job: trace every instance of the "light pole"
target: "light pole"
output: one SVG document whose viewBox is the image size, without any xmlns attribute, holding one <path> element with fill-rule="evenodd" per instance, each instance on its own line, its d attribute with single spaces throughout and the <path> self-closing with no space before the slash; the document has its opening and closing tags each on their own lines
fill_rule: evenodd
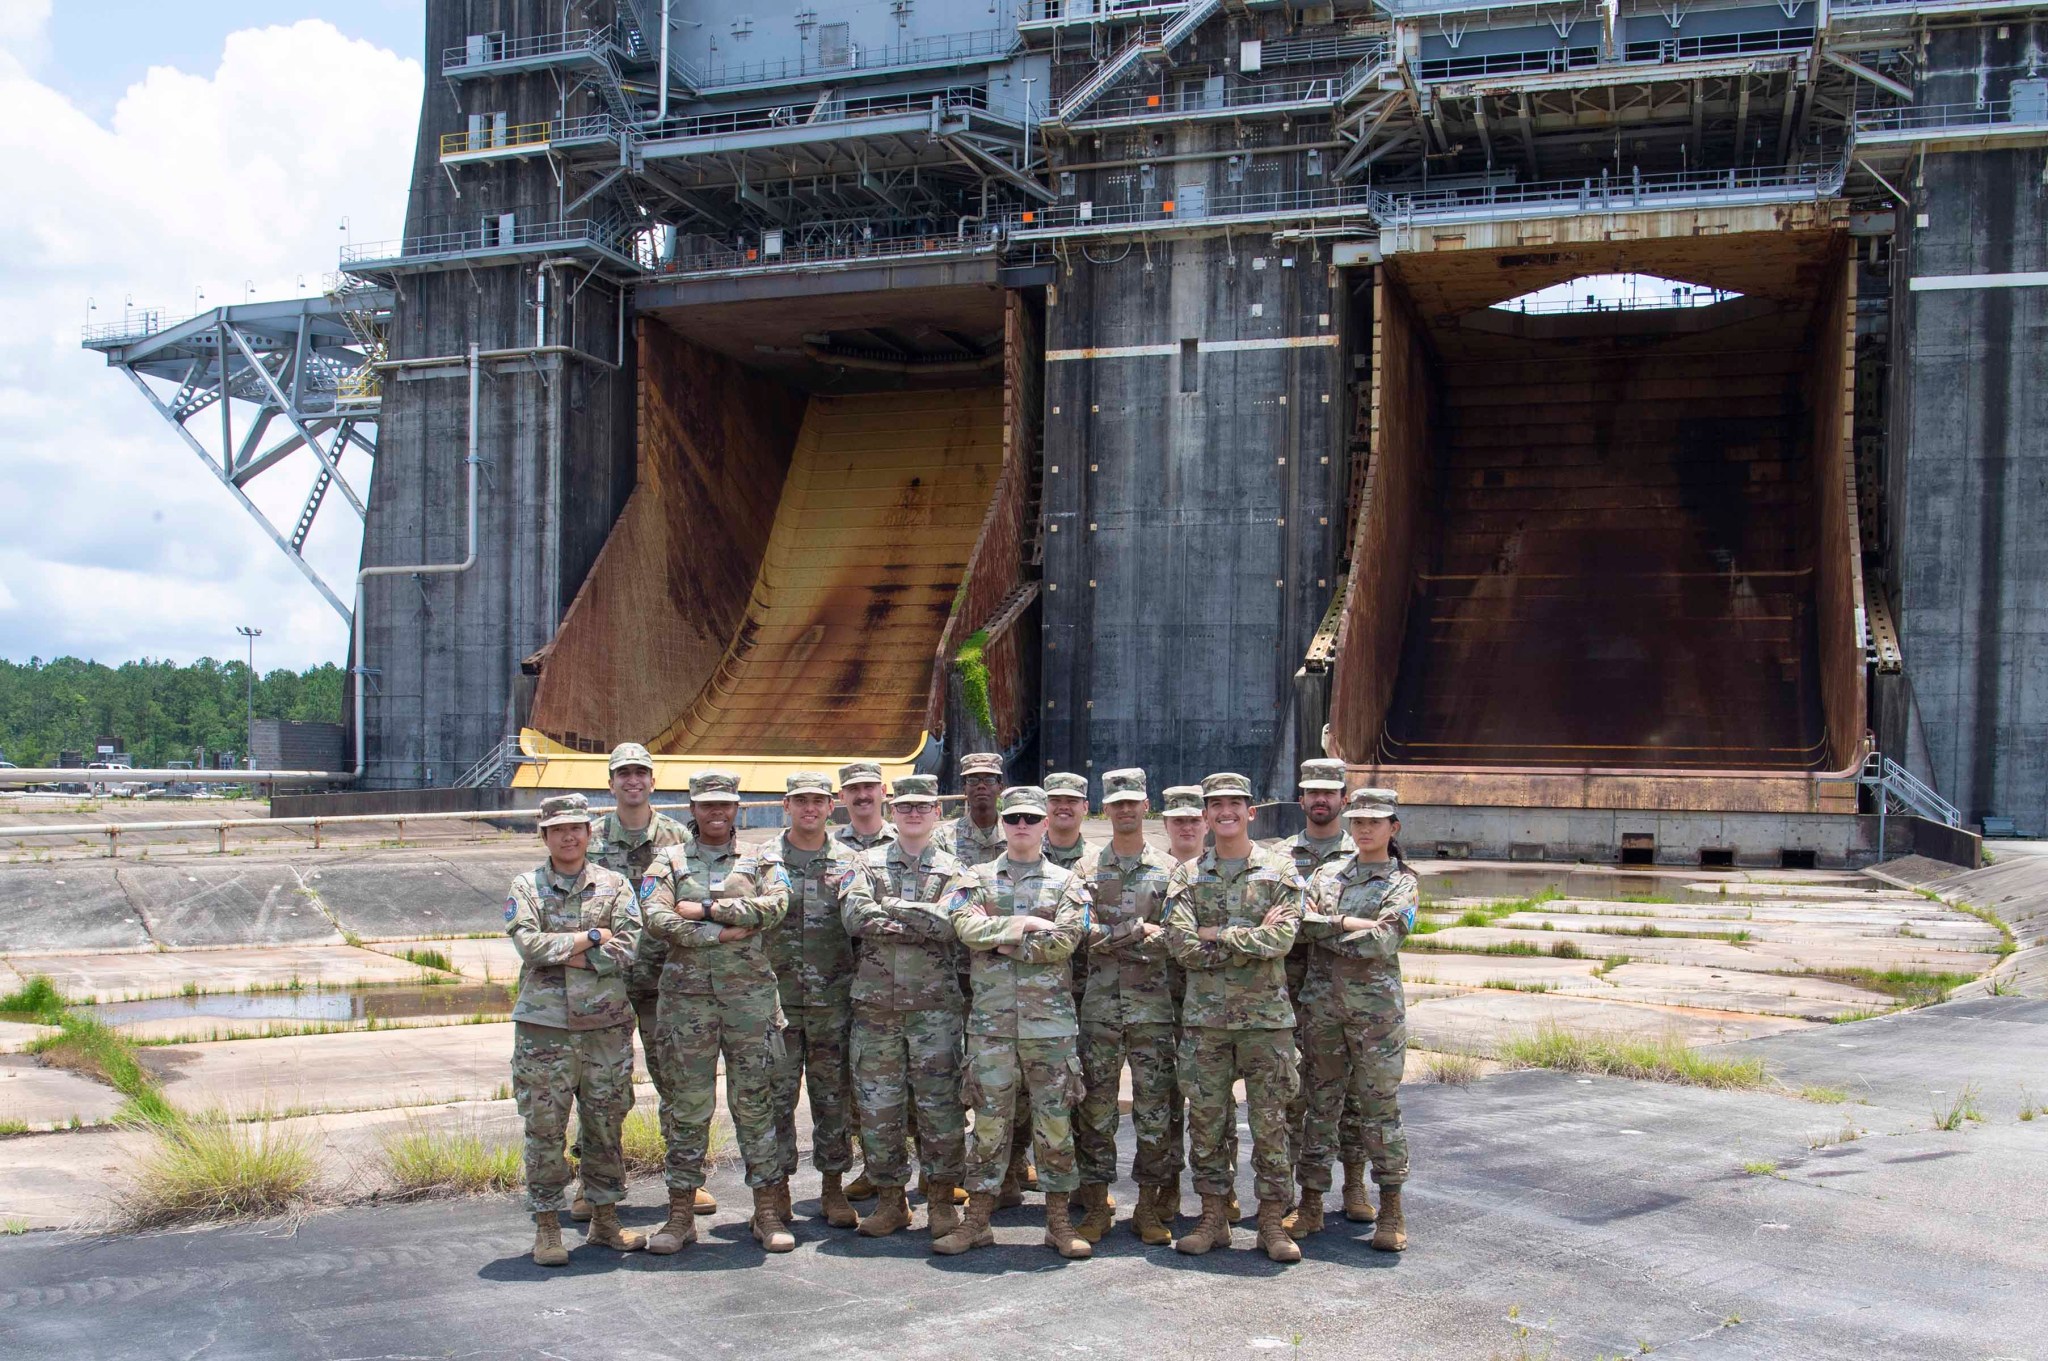
<svg viewBox="0 0 2048 1361">
<path fill-rule="evenodd" d="M 255 639 L 262 635 L 262 629 L 238 626 L 236 631 L 248 640 L 247 709 L 247 743 L 245 753 L 247 770 L 255 770 L 255 765 L 253 745 L 254 740 L 253 691 L 254 672 L 253 667 L 253 648 Z"/>
</svg>

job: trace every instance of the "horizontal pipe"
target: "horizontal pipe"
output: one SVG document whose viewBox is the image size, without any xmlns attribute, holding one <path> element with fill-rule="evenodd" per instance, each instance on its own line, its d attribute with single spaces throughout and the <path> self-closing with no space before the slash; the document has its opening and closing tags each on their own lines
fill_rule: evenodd
<svg viewBox="0 0 2048 1361">
<path fill-rule="evenodd" d="M 615 372 L 620 365 L 573 346 L 558 344 L 550 344 L 477 351 L 477 359 L 484 361 L 500 361 L 549 354 L 560 354 L 580 359 Z M 465 354 L 419 357 L 376 361 L 370 366 L 381 371 L 469 364 L 471 356 Z"/>
<path fill-rule="evenodd" d="M 22 783 L 174 783 L 264 784 L 350 782 L 354 777 L 346 771 L 331 772 L 300 770 L 223 770 L 98 768 L 61 767 L 0 769 L 0 789 Z"/>
</svg>

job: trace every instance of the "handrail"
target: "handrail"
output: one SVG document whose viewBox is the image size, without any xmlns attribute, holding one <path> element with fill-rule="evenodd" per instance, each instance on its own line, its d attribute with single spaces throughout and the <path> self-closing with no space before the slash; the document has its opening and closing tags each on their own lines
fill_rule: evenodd
<svg viewBox="0 0 2048 1361">
<path fill-rule="evenodd" d="M 594 29 L 579 29 L 564 33 L 539 35 L 499 41 L 494 51 L 487 49 L 485 57 L 475 62 L 469 60 L 470 47 L 468 43 L 443 48 L 441 70 L 444 75 L 453 75 L 517 61 L 526 61 L 555 55 L 579 55 L 600 50 L 609 40 L 609 27 L 601 26 Z"/>
<path fill-rule="evenodd" d="M 506 247 L 516 248 L 576 243 L 587 240 L 606 249 L 623 252 L 624 240 L 618 234 L 605 231 L 595 219 L 577 218 L 545 223 L 515 223 L 509 242 L 498 229 L 482 229 L 415 236 L 398 241 L 359 244 L 344 248 L 339 259 L 344 267 Z"/>
<path fill-rule="evenodd" d="M 992 29 L 960 33 L 934 35 L 879 47 L 850 47 L 847 62 L 827 64 L 812 56 L 724 64 L 693 74 L 693 84 L 700 90 L 728 89 L 735 86 L 814 81 L 835 77 L 984 59 L 999 60 L 1016 45 L 1017 35 L 1013 29 Z"/>
<path fill-rule="evenodd" d="M 541 149 L 549 144 L 553 122 L 535 122 L 508 126 L 502 129 L 486 126 L 442 134 L 439 144 L 439 155 L 445 159 L 449 156 L 499 150 L 510 151 L 522 148 Z"/>
<path fill-rule="evenodd" d="M 1959 809 L 1909 770 L 1879 751 L 1871 751 L 1865 759 L 1858 776 L 1859 782 L 1876 790 L 1881 800 L 1894 800 L 1911 812 L 1953 828 L 1962 826 L 1962 816 Z"/>
<path fill-rule="evenodd" d="M 767 254 L 761 245 L 742 248 L 716 247 L 658 263 L 657 272 L 662 275 L 687 275 L 851 265 L 915 256 L 981 254 L 1000 248 L 999 234 L 992 232 L 970 236 L 939 233 L 815 244 L 790 244 L 777 254 Z"/>
<path fill-rule="evenodd" d="M 1854 117 L 1855 129 L 1858 134 L 1917 130 L 1998 126 L 2017 123 L 2028 127 L 2048 122 L 2042 118 L 2015 119 L 2012 100 L 2001 100 L 1884 107 L 1856 110 Z"/>
</svg>

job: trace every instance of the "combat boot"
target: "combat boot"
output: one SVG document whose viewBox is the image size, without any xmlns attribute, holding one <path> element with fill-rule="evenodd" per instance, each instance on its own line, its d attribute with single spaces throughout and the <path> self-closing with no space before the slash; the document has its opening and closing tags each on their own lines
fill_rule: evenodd
<svg viewBox="0 0 2048 1361">
<path fill-rule="evenodd" d="M 878 1202 L 875 1211 L 858 1219 L 857 1231 L 860 1236 L 883 1237 L 909 1227 L 912 1221 L 905 1191 L 902 1187 L 879 1187 Z"/>
<path fill-rule="evenodd" d="M 1168 1222 L 1161 1217 L 1161 1210 L 1168 1187 L 1156 1185 L 1141 1185 L 1137 1202 L 1131 1222 L 1132 1232 L 1148 1245 L 1156 1246 L 1169 1244 L 1173 1239 Z"/>
<path fill-rule="evenodd" d="M 655 1255 L 670 1255 L 697 1241 L 693 1209 L 694 1198 L 691 1192 L 669 1191 L 668 1217 L 664 1224 L 649 1237 L 646 1243 L 646 1250 Z"/>
<path fill-rule="evenodd" d="M 750 1224 L 753 1235 L 767 1253 L 784 1253 L 792 1251 L 795 1246 L 794 1235 L 786 1227 L 780 1211 L 783 1196 L 788 1193 L 785 1181 L 753 1188 L 754 1211 Z"/>
<path fill-rule="evenodd" d="M 871 1179 L 867 1170 L 864 1166 L 862 1170 L 844 1189 L 844 1196 L 850 1201 L 864 1200 L 876 1196 L 879 1188 Z"/>
<path fill-rule="evenodd" d="M 1177 1251 L 1186 1255 L 1203 1255 L 1215 1248 L 1228 1248 L 1231 1240 L 1230 1220 L 1226 1216 L 1228 1199 L 1224 1196 L 1204 1193 L 1201 1197 L 1203 1211 L 1195 1229 L 1175 1240 L 1174 1245 Z"/>
<path fill-rule="evenodd" d="M 829 1225 L 836 1228 L 853 1228 L 858 1222 L 858 1217 L 841 1185 L 841 1174 L 836 1172 L 822 1173 L 821 1214 Z"/>
<path fill-rule="evenodd" d="M 718 1207 L 718 1203 L 714 1195 L 706 1188 L 701 1186 L 695 1190 L 693 1198 L 693 1213 L 700 1215 L 708 1215 L 716 1213 Z"/>
<path fill-rule="evenodd" d="M 572 1200 L 569 1213 L 572 1220 L 580 1223 L 587 1222 L 592 1218 L 593 1207 L 579 1188 L 578 1194 Z"/>
<path fill-rule="evenodd" d="M 1084 1218 L 1073 1230 L 1079 1237 L 1091 1244 L 1099 1242 L 1113 1225 L 1114 1214 L 1108 1186 L 1101 1183 L 1090 1183 L 1079 1186 L 1079 1199 L 1084 1211 Z"/>
<path fill-rule="evenodd" d="M 1381 1198 L 1376 1229 L 1370 1244 L 1376 1250 L 1384 1252 L 1401 1252 L 1407 1245 L 1401 1199 L 1401 1185 L 1390 1185 L 1381 1187 Z"/>
<path fill-rule="evenodd" d="M 942 1255 L 958 1255 L 978 1247 L 992 1246 L 996 1242 L 989 1220 L 996 1207 L 997 1197 L 994 1193 L 976 1192 L 971 1194 L 966 1211 L 959 1224 L 946 1234 L 932 1239 L 932 1252 Z"/>
<path fill-rule="evenodd" d="M 955 1194 L 959 1189 L 955 1184 L 934 1179 L 927 1182 L 927 1227 L 932 1238 L 936 1240 L 952 1232 L 960 1224 L 960 1213 L 956 1205 Z"/>
<path fill-rule="evenodd" d="M 1014 1156 L 1008 1167 L 1000 1190 L 998 1203 L 1001 1208 L 1012 1208 L 1024 1204 L 1024 1184 L 1027 1165 L 1023 1156 Z"/>
<path fill-rule="evenodd" d="M 784 1225 L 792 1224 L 793 1216 L 788 1178 L 784 1178 L 774 1184 L 778 1217 Z"/>
<path fill-rule="evenodd" d="M 1226 1210 L 1228 1221 L 1233 1224 L 1239 1221 L 1244 1217 L 1240 1201 L 1234 1189 L 1227 1195 Z"/>
<path fill-rule="evenodd" d="M 1300 1192 L 1301 1199 L 1297 1207 L 1284 1221 L 1284 1227 L 1291 1237 L 1298 1240 L 1320 1232 L 1325 1228 L 1324 1213 L 1324 1195 L 1322 1191 L 1303 1186 Z"/>
<path fill-rule="evenodd" d="M 613 1248 L 622 1252 L 638 1251 L 645 1247 L 647 1241 L 645 1235 L 624 1228 L 618 1219 L 616 1204 L 594 1205 L 586 1242 Z"/>
<path fill-rule="evenodd" d="M 1066 1195 L 1048 1194 L 1045 1200 L 1045 1245 L 1052 1248 L 1064 1258 L 1072 1260 L 1092 1258 L 1092 1246 L 1089 1240 L 1079 1234 L 1071 1224 Z"/>
<path fill-rule="evenodd" d="M 1283 1224 L 1289 1209 L 1285 1201 L 1276 1199 L 1259 1201 L 1257 1246 L 1275 1263 L 1298 1263 L 1302 1258 L 1301 1249 Z"/>
<path fill-rule="evenodd" d="M 535 1265 L 547 1267 L 566 1266 L 570 1261 L 569 1253 L 562 1241 L 558 1212 L 538 1212 L 533 1217 L 536 1228 L 536 1235 L 531 1255 Z"/>
<path fill-rule="evenodd" d="M 1343 1190 L 1343 1212 L 1347 1220 L 1356 1223 L 1371 1223 L 1375 1221 L 1376 1212 L 1369 1193 L 1365 1164 L 1356 1162 L 1344 1163 L 1345 1175 Z"/>
</svg>

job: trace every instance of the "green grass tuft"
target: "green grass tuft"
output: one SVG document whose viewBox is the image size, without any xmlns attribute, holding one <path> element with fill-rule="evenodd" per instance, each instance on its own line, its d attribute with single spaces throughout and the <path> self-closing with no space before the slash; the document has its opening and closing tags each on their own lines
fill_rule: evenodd
<svg viewBox="0 0 2048 1361">
<path fill-rule="evenodd" d="M 29 1132 L 30 1126 L 26 1121 L 15 1118 L 0 1118 L 0 1137 L 19 1135 Z"/>
<path fill-rule="evenodd" d="M 1742 1170 L 1746 1173 L 1753 1176 L 1770 1176 L 1776 1174 L 1778 1166 L 1774 1161 L 1766 1160 L 1746 1161 L 1742 1166 Z"/>
<path fill-rule="evenodd" d="M 407 948 L 403 953 L 403 959 L 424 969 L 438 970 L 444 973 L 454 973 L 455 969 L 447 954 L 439 950 Z"/>
<path fill-rule="evenodd" d="M 30 978 L 22 987 L 0 997 L 0 1019 L 44 1025 L 62 1025 L 68 1003 L 47 976 L 37 975 Z"/>
<path fill-rule="evenodd" d="M 1626 954 L 1613 954 L 1605 957 L 1600 965 L 1594 972 L 1593 976 L 1603 978 L 1618 968 L 1631 962 L 1631 957 Z"/>
<path fill-rule="evenodd" d="M 182 1224 L 267 1217 L 301 1208 L 309 1201 L 317 1180 L 317 1160 L 311 1136 L 273 1123 L 241 1124 L 216 1115 L 194 1120 L 177 1119 L 152 1125 L 156 1144 L 136 1168 L 128 1183 L 115 1191 L 114 1210 L 120 1226 L 134 1231 Z"/>
<path fill-rule="evenodd" d="M 1584 951 L 1574 942 L 1570 940 L 1560 940 L 1553 943 L 1550 947 L 1549 952 L 1552 957 L 1563 959 L 1580 959 L 1585 957 Z"/>
<path fill-rule="evenodd" d="M 989 634 L 981 628 L 967 638 L 954 658 L 961 679 L 963 697 L 970 713 L 985 730 L 992 731 L 995 726 L 990 703 L 990 675 L 984 656 Z"/>
<path fill-rule="evenodd" d="M 1885 994 L 1908 1006 L 1930 1005 L 1945 1000 L 1951 990 L 1974 980 L 1975 974 L 1899 969 L 1880 970 L 1863 967 L 1837 967 L 1799 971 L 1804 976 L 1823 978 Z"/>
<path fill-rule="evenodd" d="M 1761 1057 L 1719 1057 L 1691 1049 L 1676 1034 L 1647 1038 L 1581 1033 L 1553 1024 L 1502 1041 L 1498 1056 L 1508 1068 L 1547 1068 L 1565 1072 L 1590 1073 L 1721 1089 L 1752 1089 L 1767 1086 L 1770 1081 Z"/>
<path fill-rule="evenodd" d="M 1984 1118 L 1978 1103 L 1977 1094 L 1973 1084 L 1966 1084 L 1945 1103 L 1936 1103 L 1933 1113 L 1936 1129 L 1951 1132 L 1961 1130 L 1966 1123 L 1971 1121 L 1982 1122 Z"/>
<path fill-rule="evenodd" d="M 1429 1054 L 1425 1062 L 1424 1076 L 1426 1081 L 1446 1085 L 1467 1086 L 1481 1074 L 1481 1061 L 1476 1055 L 1459 1052 L 1438 1052 Z"/>
<path fill-rule="evenodd" d="M 1841 1088 L 1825 1086 L 1805 1086 L 1799 1090 L 1798 1095 L 1801 1099 L 1818 1104 L 1843 1104 L 1847 1099 L 1847 1092 Z"/>
<path fill-rule="evenodd" d="M 404 1197 L 421 1197 L 439 1194 L 466 1195 L 509 1191 L 523 1183 L 523 1154 L 516 1142 L 489 1140 L 474 1123 L 451 1128 L 439 1127 L 410 1116 L 402 1130 L 386 1139 L 383 1152 L 395 1194 Z"/>
</svg>

